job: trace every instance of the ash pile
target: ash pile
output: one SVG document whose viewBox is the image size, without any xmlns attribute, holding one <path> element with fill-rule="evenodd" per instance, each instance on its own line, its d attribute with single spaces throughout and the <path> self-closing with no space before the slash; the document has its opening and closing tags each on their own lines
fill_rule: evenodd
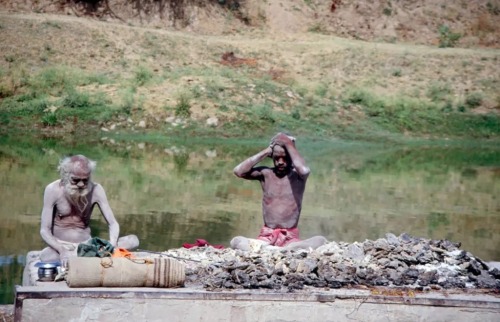
<svg viewBox="0 0 500 322">
<path fill-rule="evenodd" d="M 246 251 L 208 247 L 171 249 L 163 254 L 189 260 L 183 260 L 186 264 L 186 286 L 201 285 L 208 290 L 235 289 L 271 289 L 277 291 L 291 291 L 303 289 L 305 286 L 323 288 L 340 288 L 360 285 L 369 286 L 404 287 L 422 290 L 460 288 L 467 288 L 500 290 L 500 271 L 496 268 L 490 268 L 487 263 L 460 248 L 460 244 L 446 240 L 434 240 L 414 237 L 404 233 L 399 236 L 389 233 L 383 238 L 352 243 L 330 242 L 314 250 L 291 250 L 270 246 L 258 247 L 251 251 Z"/>
</svg>

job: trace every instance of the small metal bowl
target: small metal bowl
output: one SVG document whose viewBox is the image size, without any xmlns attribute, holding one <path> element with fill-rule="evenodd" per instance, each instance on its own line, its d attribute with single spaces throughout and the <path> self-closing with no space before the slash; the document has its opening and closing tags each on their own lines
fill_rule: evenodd
<svg viewBox="0 0 500 322">
<path fill-rule="evenodd" d="M 35 264 L 35 267 L 38 267 L 38 280 L 44 282 L 53 282 L 55 279 L 58 273 L 58 267 L 60 267 L 60 262 L 39 262 Z"/>
</svg>

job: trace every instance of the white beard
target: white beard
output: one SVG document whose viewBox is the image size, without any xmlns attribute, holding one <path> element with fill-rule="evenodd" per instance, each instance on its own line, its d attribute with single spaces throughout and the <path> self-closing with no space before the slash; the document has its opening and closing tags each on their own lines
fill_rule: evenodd
<svg viewBox="0 0 500 322">
<path fill-rule="evenodd" d="M 64 185 L 64 190 L 66 195 L 72 204 L 76 206 L 81 212 L 83 212 L 88 204 L 87 196 L 89 192 L 88 188 L 81 190 L 77 187 L 68 183 Z"/>
</svg>

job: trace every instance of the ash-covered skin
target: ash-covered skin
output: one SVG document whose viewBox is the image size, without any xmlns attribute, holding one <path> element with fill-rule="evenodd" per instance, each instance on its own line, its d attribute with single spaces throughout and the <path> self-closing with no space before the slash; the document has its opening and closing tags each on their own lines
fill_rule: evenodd
<svg viewBox="0 0 500 322">
<path fill-rule="evenodd" d="M 265 228 L 271 231 L 280 229 L 287 230 L 297 229 L 302 209 L 302 203 L 307 180 L 311 172 L 304 159 L 295 146 L 295 138 L 280 132 L 272 138 L 269 146 L 256 154 L 246 159 L 236 166 L 233 171 L 236 176 L 243 179 L 258 181 L 262 189 L 262 214 Z M 328 242 L 323 236 L 316 236 L 303 240 L 293 237 L 290 242 L 285 242 L 281 245 L 290 249 L 309 248 L 316 248 Z M 248 250 L 255 239 L 242 236 L 236 236 L 230 242 L 231 247 L 235 249 Z M 257 165 L 268 157 L 273 160 L 273 167 L 259 166 Z M 276 244 L 276 237 L 274 242 L 270 241 L 272 245 Z M 298 229 L 294 232 L 298 234 Z"/>
<path fill-rule="evenodd" d="M 91 239 L 90 220 L 94 206 L 98 205 L 109 227 L 109 240 L 112 245 L 129 249 L 137 247 L 139 242 L 137 236 L 131 235 L 119 238 L 119 225 L 115 218 L 109 203 L 104 189 L 100 184 L 92 182 L 91 175 L 96 166 L 95 162 L 82 155 L 75 155 L 61 160 L 59 167 L 60 179 L 51 183 L 45 188 L 41 218 L 41 228 L 40 232 L 42 239 L 49 245 L 41 253 L 40 257 L 43 262 L 61 261 L 62 265 L 66 266 L 69 257 L 76 255 L 76 245 Z"/>
</svg>

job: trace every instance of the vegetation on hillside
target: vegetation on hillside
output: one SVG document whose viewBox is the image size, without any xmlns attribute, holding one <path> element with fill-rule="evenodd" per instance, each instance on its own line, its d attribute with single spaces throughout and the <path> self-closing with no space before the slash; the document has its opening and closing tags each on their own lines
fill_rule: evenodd
<svg viewBox="0 0 500 322">
<path fill-rule="evenodd" d="M 432 47 L 351 41 L 322 34 L 312 29 L 308 34 L 285 35 L 269 38 L 266 30 L 241 32 L 232 36 L 201 36 L 187 32 L 144 28 L 62 16 L 32 16 L 0 15 L 0 77 L 0 132 L 32 131 L 54 135 L 93 133 L 97 131 L 128 133 L 160 131 L 172 136 L 189 135 L 234 137 L 264 135 L 280 130 L 316 137 L 339 137 L 353 139 L 381 139 L 407 137 L 497 138 L 500 133 L 499 54 L 496 50 L 445 48 L 455 46 L 462 36 L 443 24 L 439 31 L 439 43 Z M 119 2 L 103 1 L 70 1 L 73 10 L 77 4 L 87 17 L 94 10 L 94 16 L 111 3 L 114 15 L 125 18 L 124 10 L 114 10 Z M 241 18 L 243 1 L 218 1 L 215 6 L 224 8 Z M 187 1 L 160 2 L 185 6 L 195 4 Z M 141 11 L 154 2 L 140 1 Z M 306 2 L 307 7 L 319 6 L 315 1 Z"/>
</svg>

